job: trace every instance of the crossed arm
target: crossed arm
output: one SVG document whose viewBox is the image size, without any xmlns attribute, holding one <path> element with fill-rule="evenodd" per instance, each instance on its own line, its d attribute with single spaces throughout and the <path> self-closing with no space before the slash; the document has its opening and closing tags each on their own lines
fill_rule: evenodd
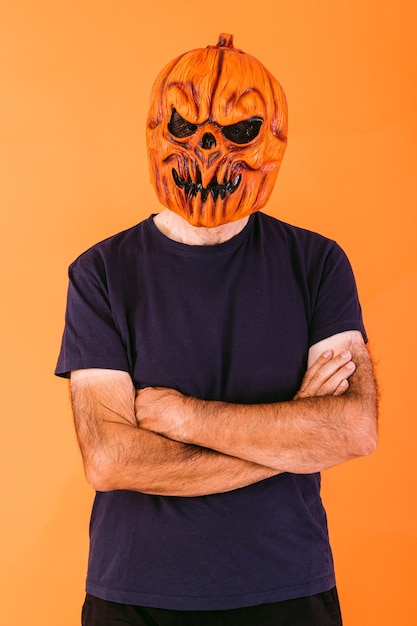
<svg viewBox="0 0 417 626">
<path fill-rule="evenodd" d="M 354 457 L 370 453 L 376 445 L 376 393 L 371 363 L 360 334 L 354 331 L 334 336 L 312 347 L 309 354 L 309 366 L 299 391 L 292 401 L 259 405 L 239 405 L 188 398 L 171 389 L 147 388 L 137 394 L 128 373 L 111 370 L 77 370 L 70 375 L 75 424 L 88 481 L 97 490 L 127 489 L 161 495 L 195 496 L 226 491 L 242 487 L 286 471 L 301 473 L 315 472 Z"/>
</svg>

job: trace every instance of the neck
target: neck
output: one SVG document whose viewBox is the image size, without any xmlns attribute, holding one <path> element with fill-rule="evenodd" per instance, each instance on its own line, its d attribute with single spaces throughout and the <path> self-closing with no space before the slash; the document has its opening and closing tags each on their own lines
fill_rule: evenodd
<svg viewBox="0 0 417 626">
<path fill-rule="evenodd" d="M 240 233 L 248 222 L 249 217 L 245 217 L 233 222 L 210 228 L 206 227 L 199 227 L 191 225 L 183 218 L 169 209 L 165 209 L 154 217 L 154 222 L 158 229 L 166 236 L 172 240 L 190 245 L 213 245 L 225 242 Z"/>
</svg>

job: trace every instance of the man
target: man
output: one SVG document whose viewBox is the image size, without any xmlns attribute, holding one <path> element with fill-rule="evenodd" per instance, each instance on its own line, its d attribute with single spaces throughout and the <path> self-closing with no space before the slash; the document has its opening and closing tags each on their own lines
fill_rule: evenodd
<svg viewBox="0 0 417 626">
<path fill-rule="evenodd" d="M 65 332 L 56 374 L 70 377 L 75 424 L 88 481 L 97 491 L 91 521 L 91 542 L 83 626 L 120 624 L 339 625 L 341 620 L 325 514 L 320 497 L 320 470 L 373 451 L 376 444 L 376 393 L 371 363 L 365 345 L 365 332 L 351 268 L 343 252 L 333 241 L 259 213 L 272 189 L 286 145 L 286 100 L 280 85 L 257 60 L 234 48 L 231 36 L 222 34 L 217 45 L 183 54 L 160 73 L 152 93 L 147 135 L 152 181 L 165 210 L 89 249 L 71 265 Z"/>
</svg>

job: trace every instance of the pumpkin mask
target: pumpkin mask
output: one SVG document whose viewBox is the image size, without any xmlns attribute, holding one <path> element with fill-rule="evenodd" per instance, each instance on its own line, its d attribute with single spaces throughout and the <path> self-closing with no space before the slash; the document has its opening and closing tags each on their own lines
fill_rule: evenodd
<svg viewBox="0 0 417 626">
<path fill-rule="evenodd" d="M 195 226 L 213 227 L 243 218 L 263 207 L 271 194 L 285 150 L 287 141 L 287 111 L 285 95 L 279 83 L 258 60 L 234 47 L 232 35 L 221 34 L 217 45 L 190 51 L 173 60 L 158 76 L 153 87 L 147 125 L 147 141 L 151 180 L 160 202 Z"/>
</svg>

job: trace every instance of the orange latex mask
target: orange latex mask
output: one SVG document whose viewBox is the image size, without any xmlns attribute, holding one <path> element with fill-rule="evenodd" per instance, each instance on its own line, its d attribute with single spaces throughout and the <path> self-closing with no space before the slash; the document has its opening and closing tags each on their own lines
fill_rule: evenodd
<svg viewBox="0 0 417 626">
<path fill-rule="evenodd" d="M 196 226 L 213 227 L 245 217 L 264 206 L 272 191 L 287 144 L 287 109 L 285 95 L 279 83 L 259 61 L 234 47 L 232 35 L 221 34 L 217 45 L 190 51 L 173 60 L 158 76 L 153 87 L 147 125 L 147 141 L 151 180 L 161 203 Z"/>
</svg>

